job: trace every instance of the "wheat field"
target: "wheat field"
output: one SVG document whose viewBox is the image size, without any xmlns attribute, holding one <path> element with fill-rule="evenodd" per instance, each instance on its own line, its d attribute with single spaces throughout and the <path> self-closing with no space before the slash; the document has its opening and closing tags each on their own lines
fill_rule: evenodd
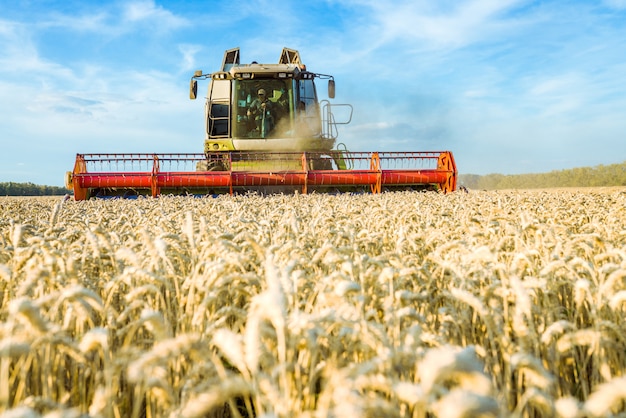
<svg viewBox="0 0 626 418">
<path fill-rule="evenodd" d="M 626 190 L 504 191 L 443 194 L 402 192 L 371 195 L 222 196 L 217 198 L 162 197 L 157 199 L 72 201 L 59 198 L 0 198 L 0 411 L 7 417 L 426 417 L 597 417 L 626 415 Z"/>
</svg>

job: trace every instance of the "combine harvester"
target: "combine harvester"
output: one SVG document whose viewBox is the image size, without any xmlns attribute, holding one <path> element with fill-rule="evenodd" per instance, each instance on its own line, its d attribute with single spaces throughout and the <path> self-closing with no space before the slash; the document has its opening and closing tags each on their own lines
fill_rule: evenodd
<svg viewBox="0 0 626 418">
<path fill-rule="evenodd" d="M 300 59 L 298 51 L 284 48 L 277 64 L 240 64 L 239 47 L 225 52 L 221 70 L 210 74 L 197 71 L 191 79 L 190 99 L 197 97 L 197 80 L 210 79 L 205 107 L 205 138 L 204 153 L 188 154 L 77 154 L 74 169 L 66 174 L 66 187 L 73 191 L 75 200 L 112 196 L 127 197 L 140 195 L 156 197 L 162 194 L 206 195 L 252 191 L 264 193 L 289 192 L 342 192 L 368 190 L 376 194 L 386 190 L 419 189 L 437 190 L 446 193 L 456 190 L 457 172 L 452 153 L 448 151 L 426 152 L 349 152 L 343 144 L 336 145 L 337 126 L 349 123 L 352 117 L 352 105 L 331 103 L 327 100 L 318 101 L 315 79 L 328 80 L 328 98 L 335 97 L 335 85 L 333 76 L 308 71 Z M 333 113 L 334 108 L 345 114 L 345 120 L 337 122 Z"/>
</svg>

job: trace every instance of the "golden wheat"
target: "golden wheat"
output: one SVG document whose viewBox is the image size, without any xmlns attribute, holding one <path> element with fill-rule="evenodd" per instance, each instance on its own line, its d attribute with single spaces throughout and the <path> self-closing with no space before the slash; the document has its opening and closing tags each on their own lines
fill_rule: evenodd
<svg viewBox="0 0 626 418">
<path fill-rule="evenodd" d="M 207 416 L 254 416 L 299 417 L 335 416 L 446 417 L 623 416 L 626 412 L 626 318 L 626 191 L 564 190 L 527 192 L 401 193 L 362 195 L 227 196 L 199 199 L 180 197 L 76 202 L 55 198 L 0 198 L 0 411 L 7 416 L 100 416 L 104 417 Z"/>
</svg>

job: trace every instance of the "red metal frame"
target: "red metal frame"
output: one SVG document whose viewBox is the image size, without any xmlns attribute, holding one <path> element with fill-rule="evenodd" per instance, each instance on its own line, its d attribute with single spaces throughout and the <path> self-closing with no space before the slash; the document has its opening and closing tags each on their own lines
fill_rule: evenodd
<svg viewBox="0 0 626 418">
<path fill-rule="evenodd" d="M 370 186 L 373 194 L 381 193 L 382 185 L 382 172 L 379 154 L 377 152 L 373 152 L 371 157 L 370 170 L 376 173 L 376 179 L 375 183 Z"/>
<path fill-rule="evenodd" d="M 312 186 L 370 186 L 372 193 L 381 193 L 383 186 L 437 185 L 442 192 L 447 193 L 456 191 L 457 171 L 452 153 L 446 150 L 436 152 L 375 153 L 353 153 L 347 152 L 337 153 L 344 161 L 364 163 L 369 160 L 369 167 L 342 170 L 334 169 L 317 170 L 309 168 L 310 153 L 284 153 L 288 158 L 300 160 L 301 169 L 269 171 L 259 170 L 193 171 L 161 170 L 164 163 L 174 165 L 185 162 L 201 161 L 206 157 L 202 154 L 78 154 L 72 175 L 72 182 L 75 200 L 84 200 L 88 198 L 90 189 L 108 188 L 132 190 L 136 189 L 149 190 L 152 197 L 161 195 L 161 189 L 196 188 L 226 189 L 232 194 L 235 187 L 280 186 L 301 186 L 302 193 L 306 194 Z M 88 171 L 88 166 L 124 165 L 143 164 L 144 170 Z M 247 158 L 257 155 L 270 158 L 281 153 L 249 153 Z M 228 153 L 228 167 L 232 167 L 234 153 Z M 436 163 L 436 168 L 428 165 L 432 163 Z"/>
</svg>

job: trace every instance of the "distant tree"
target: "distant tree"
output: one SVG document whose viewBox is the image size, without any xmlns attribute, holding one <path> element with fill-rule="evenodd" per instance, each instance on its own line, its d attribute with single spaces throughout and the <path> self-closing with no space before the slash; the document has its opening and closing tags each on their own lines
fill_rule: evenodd
<svg viewBox="0 0 626 418">
<path fill-rule="evenodd" d="M 69 192 L 63 187 L 39 185 L 36 185 L 30 182 L 26 183 L 4 182 L 0 184 L 0 196 L 35 196 L 58 195 L 63 195 Z"/>
<path fill-rule="evenodd" d="M 626 186 L 626 161 L 620 164 L 604 165 L 599 165 L 595 167 L 581 167 L 564 170 L 557 170 L 545 173 L 534 173 L 514 175 L 490 174 L 486 175 L 464 174 L 459 176 L 459 184 L 471 189 L 483 189 L 487 190 L 508 189 L 566 187 L 593 187 Z"/>
</svg>

